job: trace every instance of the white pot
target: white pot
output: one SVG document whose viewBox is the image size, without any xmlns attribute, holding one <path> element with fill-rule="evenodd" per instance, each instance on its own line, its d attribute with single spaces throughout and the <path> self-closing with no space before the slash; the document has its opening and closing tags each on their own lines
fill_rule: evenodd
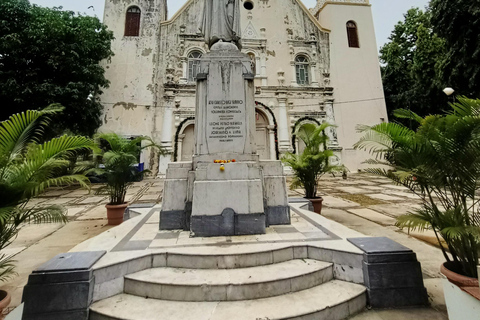
<svg viewBox="0 0 480 320">
<path fill-rule="evenodd" d="M 442 279 L 446 304 L 447 305 L 449 320 L 480 320 L 480 301 L 475 298 L 469 294 L 463 291 L 456 285 L 444 278 Z"/>
</svg>

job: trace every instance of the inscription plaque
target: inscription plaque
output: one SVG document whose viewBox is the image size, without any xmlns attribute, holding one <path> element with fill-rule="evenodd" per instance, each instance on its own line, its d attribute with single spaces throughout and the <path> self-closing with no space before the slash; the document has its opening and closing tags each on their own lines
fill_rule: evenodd
<svg viewBox="0 0 480 320">
<path fill-rule="evenodd" d="M 221 68 L 221 64 L 212 63 L 211 72 L 217 75 L 210 77 L 207 101 L 207 112 L 206 135 L 209 153 L 230 152 L 237 152 L 241 153 L 244 151 L 246 138 L 246 125 L 247 119 L 245 97 L 244 80 L 242 76 L 242 63 L 230 64 L 231 72 L 222 72 Z"/>
</svg>

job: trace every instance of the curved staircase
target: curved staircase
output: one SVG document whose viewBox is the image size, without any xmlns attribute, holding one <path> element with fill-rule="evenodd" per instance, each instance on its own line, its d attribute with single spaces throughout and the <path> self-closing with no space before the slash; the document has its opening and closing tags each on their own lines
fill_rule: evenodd
<svg viewBox="0 0 480 320">
<path fill-rule="evenodd" d="M 97 302 L 90 307 L 90 320 L 148 320 L 152 319 L 185 320 L 230 320 L 317 319 L 337 320 L 346 318 L 363 310 L 366 305 L 366 290 L 364 286 L 334 279 L 333 264 L 308 258 L 294 259 L 262 259 L 263 253 L 272 256 L 272 252 L 256 252 L 251 254 L 231 255 L 217 254 L 213 256 L 190 254 L 172 256 L 170 264 L 167 257 L 164 267 L 151 268 L 125 275 L 123 293 Z M 211 263 L 216 260 L 222 263 Z M 225 261 L 236 261 L 231 263 Z"/>
</svg>

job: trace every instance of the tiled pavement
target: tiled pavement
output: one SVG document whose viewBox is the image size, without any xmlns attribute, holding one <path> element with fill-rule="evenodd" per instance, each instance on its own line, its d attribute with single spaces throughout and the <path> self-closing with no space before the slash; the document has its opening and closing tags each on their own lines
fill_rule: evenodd
<svg viewBox="0 0 480 320">
<path fill-rule="evenodd" d="M 213 245 L 235 245 L 251 243 L 261 244 L 264 243 L 287 243 L 298 242 L 335 240 L 339 239 L 335 234 L 304 215 L 293 207 L 291 214 L 292 224 L 288 226 L 273 226 L 267 229 L 267 233 L 262 235 L 251 235 L 228 237 L 190 238 L 190 232 L 182 231 L 158 231 L 160 208 L 131 209 L 145 216 L 142 222 L 128 234 L 111 250 L 112 252 L 141 250 L 150 249 L 164 249 L 168 248 Z"/>
<path fill-rule="evenodd" d="M 91 192 L 76 187 L 62 188 L 53 188 L 28 204 L 34 206 L 60 204 L 66 208 L 70 223 L 64 224 L 53 224 L 27 225 L 22 229 L 13 243 L 1 253 L 10 254 L 15 254 L 17 276 L 7 282 L 2 284 L 1 289 L 9 291 L 12 296 L 12 301 L 10 309 L 20 304 L 23 288 L 31 272 L 42 264 L 60 253 L 67 252 L 80 243 L 112 228 L 107 225 L 105 205 L 108 201 L 108 196 L 98 194 L 99 185 L 93 185 Z M 133 203 L 150 203 L 160 202 L 163 188 L 163 180 L 150 179 L 134 183 L 127 193 L 127 200 Z"/>
<path fill-rule="evenodd" d="M 372 236 L 387 236 L 411 248 L 416 251 L 424 269 L 427 289 L 430 291 L 434 307 L 444 310 L 444 303 L 438 279 L 438 268 L 443 260 L 440 251 L 407 235 L 394 226 L 396 217 L 419 207 L 419 201 L 403 187 L 393 185 L 386 179 L 360 174 L 351 174 L 347 180 L 328 176 L 323 178 L 318 189 L 324 198 L 323 215 L 364 234 Z M 13 294 L 12 307 L 20 303 L 22 290 L 31 271 L 57 254 L 68 251 L 76 245 L 109 229 L 106 225 L 106 214 L 104 206 L 108 201 L 107 197 L 94 193 L 99 186 L 95 186 L 90 194 L 86 191 L 73 188 L 52 190 L 32 202 L 33 205 L 62 204 L 67 208 L 70 221 L 67 225 L 41 225 L 27 226 L 20 232 L 19 236 L 8 249 L 10 253 L 18 253 L 16 257 L 19 276 L 2 287 Z M 141 224 L 138 230 L 132 230 L 112 251 L 138 250 L 160 248 L 167 246 L 180 246 L 192 244 L 188 232 L 158 232 L 158 215 L 154 214 L 159 209 L 133 209 L 144 215 L 145 223 Z M 237 237 L 204 238 L 203 244 L 284 241 L 305 241 L 334 239 L 335 235 L 304 219 L 296 212 L 292 212 L 292 226 L 272 227 L 266 235 Z M 163 188 L 163 180 L 151 180 L 135 183 L 127 194 L 127 200 L 133 203 L 151 204 L 160 202 Z M 292 190 L 289 195 L 293 197 L 302 197 L 302 190 Z M 429 240 L 430 235 L 426 234 L 415 235 Z M 437 319 L 444 319 L 443 314 Z"/>
</svg>

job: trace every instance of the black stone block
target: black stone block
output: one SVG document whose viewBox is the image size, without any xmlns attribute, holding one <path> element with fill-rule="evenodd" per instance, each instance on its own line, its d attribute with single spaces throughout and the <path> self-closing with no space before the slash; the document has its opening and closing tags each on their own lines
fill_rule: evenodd
<svg viewBox="0 0 480 320">
<path fill-rule="evenodd" d="M 410 249 L 390 239 L 383 237 L 376 238 L 356 238 L 347 240 L 364 251 L 363 264 L 364 283 L 367 288 L 369 303 L 373 308 L 388 308 L 428 305 L 428 295 L 424 287 L 421 266 L 416 258 L 416 254 Z"/>
<path fill-rule="evenodd" d="M 389 254 L 396 253 L 410 253 L 414 252 L 410 249 L 386 237 L 366 237 L 362 238 L 352 238 L 346 239 L 350 242 L 362 250 L 367 254 L 380 254 L 385 253 Z"/>
<path fill-rule="evenodd" d="M 185 210 L 175 210 L 173 211 L 161 211 L 160 214 L 160 230 L 182 230 L 186 228 L 187 227 L 186 222 Z"/>
<path fill-rule="evenodd" d="M 258 214 L 251 214 L 235 215 L 235 235 L 245 235 L 266 234 L 266 218 L 265 214 L 262 213 Z"/>
<path fill-rule="evenodd" d="M 24 309 L 23 314 L 29 314 L 46 313 L 63 311 L 82 310 L 88 309 L 92 301 L 94 284 L 92 279 L 88 281 L 33 285 L 27 284 L 24 289 L 23 294 Z"/>
<path fill-rule="evenodd" d="M 226 236 L 235 236 L 235 212 L 231 209 L 225 209 L 221 215 L 213 216 L 191 216 L 191 230 L 195 237 L 203 237 Z"/>
<path fill-rule="evenodd" d="M 76 252 L 60 254 L 56 256 L 32 272 L 36 274 L 38 273 L 59 272 L 69 272 L 74 271 L 89 270 L 107 251 L 96 251 L 92 252 Z"/>
<path fill-rule="evenodd" d="M 398 289 L 396 288 L 419 287 L 423 287 L 423 280 L 420 262 L 383 263 L 374 264 L 366 263 L 364 260 L 363 265 L 364 279 L 366 287 L 372 289 L 382 288 L 384 289 L 389 288 Z"/>
<path fill-rule="evenodd" d="M 268 226 L 275 225 L 287 225 L 291 224 L 290 207 L 288 206 L 279 206 L 273 207 L 269 206 L 271 207 L 266 207 L 267 223 Z"/>
<path fill-rule="evenodd" d="M 94 282 L 92 266 L 107 252 L 103 251 L 97 252 L 89 252 L 67 253 L 58 255 L 34 271 L 29 277 L 29 281 L 24 288 L 22 300 L 24 304 L 22 320 L 28 320 L 34 319 L 37 320 L 49 319 L 56 320 L 88 320 L 88 311 L 93 298 Z"/>
<path fill-rule="evenodd" d="M 30 314 L 32 315 L 25 314 L 23 315 L 22 320 L 88 320 L 89 318 L 89 311 L 88 309 L 86 310 L 78 310 L 62 312 L 49 313 L 39 314 Z"/>
<path fill-rule="evenodd" d="M 185 211 L 185 225 L 183 230 L 186 231 L 190 231 L 191 217 L 193 207 L 193 203 L 191 201 L 187 201 L 189 202 L 186 202 Z"/>
<path fill-rule="evenodd" d="M 227 236 L 241 235 L 264 234 L 266 233 L 266 217 L 264 213 L 254 214 L 236 214 L 233 210 L 228 208 L 223 211 L 221 215 L 215 216 L 191 216 L 191 230 L 195 237 L 204 237 Z"/>
<path fill-rule="evenodd" d="M 85 271 L 74 271 L 66 272 L 62 271 L 58 272 L 53 272 L 35 273 L 35 271 L 29 275 L 28 282 L 29 285 L 39 284 L 54 283 L 70 282 L 81 281 L 88 281 L 92 278 L 93 270 L 87 270 Z"/>
<path fill-rule="evenodd" d="M 408 253 L 407 252 L 403 253 L 401 252 L 397 253 L 393 252 L 395 253 L 390 253 L 368 254 L 364 254 L 364 260 L 369 263 L 377 263 L 400 262 L 408 262 L 417 261 L 416 253 L 412 252 Z"/>
<path fill-rule="evenodd" d="M 368 303 L 371 307 L 376 308 L 398 308 L 403 307 L 422 306 L 426 306 L 429 304 L 427 292 L 424 287 L 418 287 L 416 288 L 399 288 L 394 290 L 390 289 L 371 289 L 367 288 L 368 299 Z"/>
</svg>

